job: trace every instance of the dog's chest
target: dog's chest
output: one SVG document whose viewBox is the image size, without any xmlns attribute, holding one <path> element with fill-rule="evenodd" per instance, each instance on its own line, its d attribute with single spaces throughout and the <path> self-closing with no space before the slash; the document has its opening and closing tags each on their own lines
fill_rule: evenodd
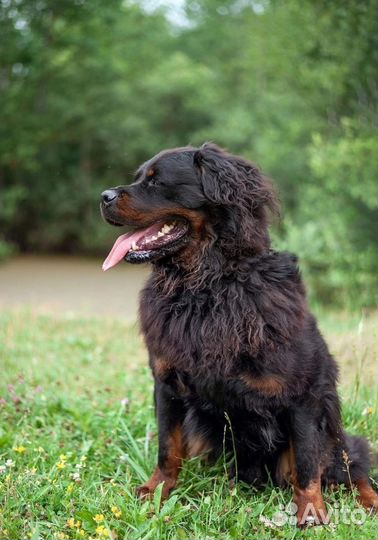
<svg viewBox="0 0 378 540">
<path fill-rule="evenodd" d="M 247 303 L 252 304 L 254 300 L 245 293 L 241 285 L 237 291 L 233 286 L 220 283 L 217 288 L 189 291 L 178 287 L 167 295 L 155 282 L 148 283 L 141 296 L 140 313 L 141 325 L 146 344 L 151 355 L 174 365 L 181 370 L 206 376 L 207 372 L 211 371 L 212 375 L 229 373 L 239 355 L 245 352 L 252 353 L 251 333 L 255 332 L 251 326 L 251 313 L 254 308 L 250 305 L 243 308 Z M 260 321 L 255 323 L 262 325 Z"/>
</svg>

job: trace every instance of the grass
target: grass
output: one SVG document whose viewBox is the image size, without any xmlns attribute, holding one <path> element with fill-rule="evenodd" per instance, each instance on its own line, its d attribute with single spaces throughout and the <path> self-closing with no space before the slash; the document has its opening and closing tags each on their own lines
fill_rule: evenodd
<svg viewBox="0 0 378 540">
<path fill-rule="evenodd" d="M 40 538 L 215 539 L 329 538 L 350 539 L 371 539 L 376 537 L 375 518 L 365 516 L 356 503 L 355 494 L 344 489 L 324 495 L 330 509 L 344 508 L 346 512 L 354 511 L 353 522 L 341 523 L 335 514 L 331 525 L 300 531 L 291 524 L 277 525 L 274 516 L 291 501 L 291 490 L 279 490 L 271 486 L 261 493 L 241 484 L 230 489 L 223 462 L 210 468 L 195 458 L 186 463 L 177 488 L 169 500 L 161 505 L 159 491 L 152 502 L 139 503 L 134 494 L 136 486 L 146 480 L 155 463 L 156 449 L 156 428 L 151 397 L 152 383 L 147 366 L 146 354 L 136 329 L 114 320 L 43 316 L 24 311 L 1 313 L 0 318 L 0 352 L 1 364 L 0 397 L 0 539 Z M 341 361 L 344 384 L 342 388 L 344 420 L 349 432 L 367 435 L 372 442 L 376 442 L 377 404 L 372 386 L 376 351 L 375 321 L 369 317 L 363 324 L 359 317 L 344 316 L 332 317 L 322 317 L 322 326 L 329 340 L 331 348 Z"/>
</svg>

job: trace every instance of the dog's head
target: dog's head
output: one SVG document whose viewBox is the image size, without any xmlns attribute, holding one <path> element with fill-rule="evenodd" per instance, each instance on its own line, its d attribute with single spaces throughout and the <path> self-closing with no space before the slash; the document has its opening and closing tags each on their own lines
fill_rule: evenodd
<svg viewBox="0 0 378 540">
<path fill-rule="evenodd" d="M 227 257 L 261 253 L 269 247 L 269 236 L 267 230 L 267 210 L 275 210 L 277 206 L 276 198 L 271 184 L 253 164 L 238 156 L 233 155 L 208 142 L 199 148 L 185 147 L 163 151 L 145 163 L 137 170 L 134 181 L 131 185 L 112 188 L 102 192 L 101 212 L 106 222 L 117 226 L 128 225 L 135 231 L 119 236 L 103 266 L 105 270 L 112 267 L 123 259 L 134 263 L 151 261 L 179 255 L 182 260 L 193 258 L 196 253 L 202 253 L 205 246 L 217 247 Z"/>
</svg>

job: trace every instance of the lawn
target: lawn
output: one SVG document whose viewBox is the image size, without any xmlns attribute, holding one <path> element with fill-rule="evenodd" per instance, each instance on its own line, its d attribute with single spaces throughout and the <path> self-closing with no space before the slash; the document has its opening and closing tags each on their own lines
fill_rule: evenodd
<svg viewBox="0 0 378 540">
<path fill-rule="evenodd" d="M 0 314 L 0 346 L 1 368 L 0 393 L 0 539 L 40 538 L 201 539 L 339 538 L 374 539 L 377 531 L 375 519 L 367 516 L 357 505 L 354 494 L 344 489 L 325 493 L 325 500 L 334 513 L 332 523 L 325 527 L 314 527 L 302 532 L 290 523 L 288 503 L 292 500 L 290 491 L 270 487 L 261 493 L 244 485 L 230 487 L 225 472 L 227 463 L 209 467 L 194 459 L 186 463 L 177 488 L 169 500 L 161 505 L 158 492 L 153 501 L 141 503 L 134 496 L 135 488 L 146 479 L 154 466 L 156 453 L 156 429 L 151 396 L 152 382 L 147 365 L 146 354 L 136 328 L 117 320 L 46 316 L 20 311 Z M 376 325 L 373 317 L 362 318 L 343 315 L 321 317 L 321 326 L 342 367 L 341 391 L 345 424 L 350 432 L 365 434 L 374 443 L 377 438 L 377 404 L 375 394 Z M 277 512 L 282 511 L 287 523 L 280 526 Z"/>
</svg>

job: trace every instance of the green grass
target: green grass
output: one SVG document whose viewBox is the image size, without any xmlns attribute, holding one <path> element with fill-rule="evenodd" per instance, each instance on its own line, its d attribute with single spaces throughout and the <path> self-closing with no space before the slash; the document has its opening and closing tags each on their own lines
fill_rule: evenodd
<svg viewBox="0 0 378 540">
<path fill-rule="evenodd" d="M 37 316 L 27 312 L 7 312 L 0 316 L 0 347 L 1 369 L 0 394 L 0 538 L 13 539 L 28 538 L 201 539 L 340 538 L 371 539 L 376 537 L 376 521 L 368 516 L 363 525 L 342 523 L 300 531 L 293 525 L 275 526 L 270 520 L 281 507 L 291 501 L 291 491 L 269 487 L 261 493 L 242 484 L 230 489 L 223 462 L 210 468 L 195 458 L 186 463 L 177 488 L 169 500 L 161 505 L 158 492 L 152 502 L 139 503 L 134 494 L 136 486 L 145 481 L 155 465 L 156 447 L 156 429 L 151 398 L 152 382 L 147 366 L 146 354 L 136 329 L 114 320 Z M 341 360 L 358 383 L 342 387 L 344 420 L 349 432 L 365 434 L 372 441 L 376 441 L 377 407 L 374 391 L 361 375 L 361 364 L 364 372 L 374 365 L 371 333 L 374 323 L 368 319 L 365 325 L 356 322 L 336 324 L 328 336 L 333 350 L 343 340 L 350 344 Z M 324 494 L 328 507 L 334 509 L 336 504 L 350 510 L 358 508 L 354 494 L 342 489 Z M 322 326 L 325 333 L 329 321 L 325 319 Z"/>
</svg>

